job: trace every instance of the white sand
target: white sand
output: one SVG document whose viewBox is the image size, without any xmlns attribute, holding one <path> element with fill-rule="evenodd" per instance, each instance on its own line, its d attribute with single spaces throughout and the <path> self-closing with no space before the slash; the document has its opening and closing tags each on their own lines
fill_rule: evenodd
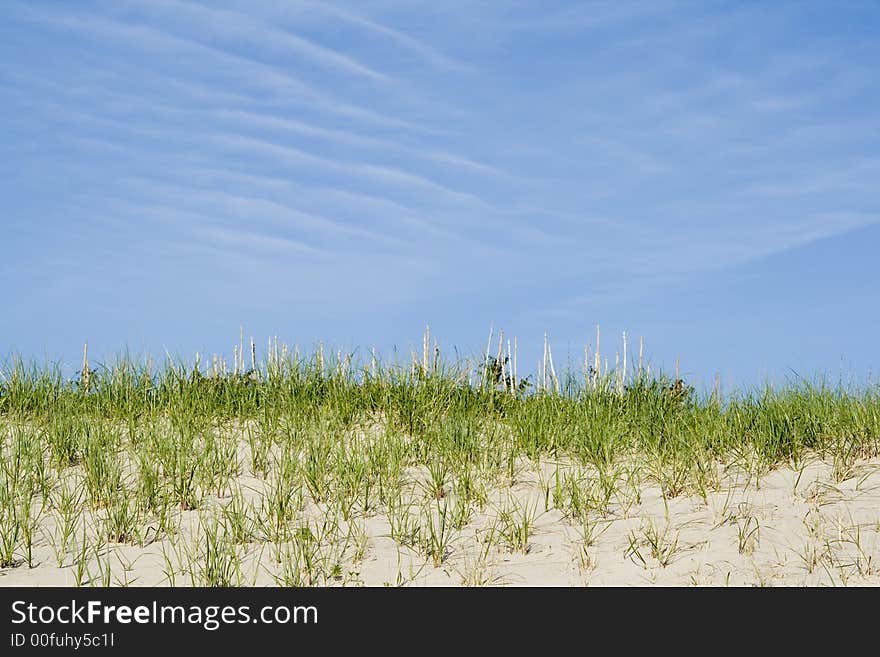
<svg viewBox="0 0 880 657">
<path fill-rule="evenodd" d="M 583 527 L 553 508 L 545 509 L 545 484 L 556 465 L 547 463 L 522 469 L 512 486 L 494 490 L 488 503 L 460 532 L 455 530 L 438 568 L 428 558 L 392 539 L 389 518 L 377 513 L 351 522 L 364 533 L 362 557 L 349 547 L 342 560 L 343 568 L 329 585 L 423 585 L 434 586 L 487 585 L 572 586 L 595 585 L 676 586 L 701 585 L 880 585 L 880 459 L 857 462 L 842 481 L 836 481 L 831 463 L 815 460 L 799 471 L 783 467 L 756 479 L 743 473 L 727 473 L 719 490 L 700 496 L 681 496 L 665 501 L 659 488 L 638 484 L 612 498 L 605 517 L 593 512 L 590 517 L 591 542 L 585 546 Z M 85 559 L 94 584 L 102 584 L 103 564 L 110 564 L 110 585 L 169 585 L 167 563 L 179 564 L 188 527 L 195 524 L 199 511 L 181 513 L 181 531 L 174 547 L 166 538 L 145 546 L 109 545 Z M 24 564 L 0 570 L 0 586 L 74 585 L 76 581 L 76 544 L 57 567 L 54 520 L 48 516 L 41 524 L 33 569 Z M 486 542 L 493 526 L 498 528 L 498 511 L 512 503 L 537 509 L 526 553 L 512 551 L 502 542 Z M 242 547 L 242 585 L 276 585 L 281 566 L 273 561 L 271 546 L 251 544 Z M 174 585 L 190 585 L 189 575 L 177 573 Z M 320 509 L 313 506 L 311 516 L 320 520 Z"/>
</svg>

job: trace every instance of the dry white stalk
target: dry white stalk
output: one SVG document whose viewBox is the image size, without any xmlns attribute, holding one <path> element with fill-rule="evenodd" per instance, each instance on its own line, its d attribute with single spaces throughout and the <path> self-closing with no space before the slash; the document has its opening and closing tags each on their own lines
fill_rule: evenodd
<svg viewBox="0 0 880 657">
<path fill-rule="evenodd" d="M 587 343 L 584 348 L 584 359 L 583 366 L 584 372 L 585 382 L 588 386 L 590 384 L 591 380 L 589 369 L 589 348 Z"/>
<path fill-rule="evenodd" d="M 514 335 L 513 354 L 513 359 L 512 363 L 513 371 L 513 379 L 514 389 L 516 390 L 517 383 L 518 379 L 517 372 L 517 339 Z"/>
<path fill-rule="evenodd" d="M 627 374 L 627 346 L 626 333 L 627 332 L 623 331 L 623 368 L 621 380 L 620 384 L 621 392 L 623 391 L 623 387 L 625 383 Z"/>
<path fill-rule="evenodd" d="M 238 350 L 238 358 L 237 369 L 239 373 L 243 375 L 245 370 L 244 365 L 244 350 L 243 352 L 244 344 L 244 335 L 243 324 L 240 327 L 240 340 Z"/>
<path fill-rule="evenodd" d="M 499 343 L 494 366 L 495 364 L 496 372 L 499 365 L 501 369 L 502 381 L 503 384 L 503 378 L 505 369 L 502 361 L 503 347 L 504 331 L 500 329 L 499 334 Z"/>
<path fill-rule="evenodd" d="M 506 362 L 500 358 L 496 360 L 496 364 L 500 364 L 500 376 L 503 389 L 507 391 L 506 370 Z"/>
<path fill-rule="evenodd" d="M 84 343 L 83 358 L 83 362 L 81 376 L 81 382 L 82 386 L 85 390 L 89 390 L 90 378 L 90 374 L 88 360 L 88 347 L 87 343 L 88 342 Z"/>
<path fill-rule="evenodd" d="M 619 392 L 620 388 L 620 353 L 616 351 L 614 353 L 614 376 L 612 377 L 614 380 L 614 386 Z"/>
<path fill-rule="evenodd" d="M 555 390 L 558 395 L 560 392 L 560 388 L 558 380 L 553 363 L 552 355 L 552 351 L 548 341 L 548 357 L 550 368 L 551 375 Z"/>
<path fill-rule="evenodd" d="M 507 344 L 507 359 L 509 374 L 509 380 L 505 379 L 506 382 L 512 394 L 515 396 L 516 392 L 515 382 L 512 367 L 512 360 L 511 343 L 509 338 Z"/>
<path fill-rule="evenodd" d="M 544 347 L 542 367 L 542 390 L 546 392 L 547 388 L 547 369 L 548 347 L 548 337 L 546 331 L 544 334 Z"/>
<path fill-rule="evenodd" d="M 642 372 L 643 368 L 643 349 L 644 345 L 643 336 L 640 336 L 639 353 L 639 358 L 638 371 L 639 379 L 641 379 Z"/>
<path fill-rule="evenodd" d="M 485 357 L 484 364 L 481 374 L 481 385 L 486 385 L 485 377 L 487 376 L 488 372 L 488 367 L 490 351 L 493 333 L 493 326 L 490 322 L 490 328 L 489 337 L 487 343 L 486 353 Z"/>
<path fill-rule="evenodd" d="M 423 372 L 427 377 L 429 370 L 429 357 L 430 335 L 430 329 L 429 325 L 426 325 L 425 331 L 423 339 Z"/>
<path fill-rule="evenodd" d="M 596 345 L 595 362 L 594 375 L 597 382 L 599 378 L 601 373 L 600 346 L 600 327 L 597 323 L 596 334 Z"/>
</svg>

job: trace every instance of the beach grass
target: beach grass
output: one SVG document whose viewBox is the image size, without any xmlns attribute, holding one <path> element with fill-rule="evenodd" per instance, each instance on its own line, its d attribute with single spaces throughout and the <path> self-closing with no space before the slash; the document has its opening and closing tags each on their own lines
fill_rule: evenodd
<svg viewBox="0 0 880 657">
<path fill-rule="evenodd" d="M 53 566 L 71 571 L 77 584 L 131 585 L 119 548 L 161 545 L 164 584 L 231 587 L 260 581 L 263 575 L 279 586 L 347 583 L 368 549 L 366 524 L 381 518 L 397 548 L 437 569 L 466 544 L 478 546 L 475 558 L 483 574 L 489 553 L 529 553 L 541 514 L 556 512 L 578 530 L 585 551 L 602 531 L 602 520 L 638 504 L 645 485 L 660 489 L 664 501 L 690 495 L 708 499 L 732 467 L 754 482 L 778 467 L 802 468 L 810 458 L 828 459 L 838 482 L 853 476 L 856 462 L 880 456 L 880 387 L 849 389 L 807 382 L 735 392 L 722 401 L 717 391 L 701 395 L 678 377 L 651 372 L 642 362 L 603 372 L 597 350 L 593 365 L 585 350 L 584 370 L 557 373 L 549 346 L 534 378 L 519 378 L 509 341 L 491 339 L 485 355 L 448 362 L 430 344 L 426 330 L 423 353 L 402 364 L 317 349 L 305 355 L 271 341 L 267 357 L 259 361 L 252 346 L 249 368 L 237 347 L 231 368 L 220 357 L 188 364 L 170 359 L 161 366 L 125 358 L 92 368 L 85 353 L 82 370 L 67 378 L 59 368 L 9 359 L 0 376 L 0 570 L 36 568 L 49 549 Z M 675 532 L 648 523 L 631 531 L 624 554 L 635 562 L 668 565 L 681 547 Z M 736 520 L 738 553 L 749 554 L 762 538 L 758 519 L 746 515 Z M 859 533 L 845 536 L 855 570 L 876 569 L 877 557 L 862 550 Z M 508 496 L 530 470 L 540 471 L 540 501 Z M 823 559 L 815 545 L 805 551 L 804 562 L 814 569 Z M 468 573 L 462 581 L 494 581 Z M 470 528 L 481 517 L 480 531 Z"/>
</svg>

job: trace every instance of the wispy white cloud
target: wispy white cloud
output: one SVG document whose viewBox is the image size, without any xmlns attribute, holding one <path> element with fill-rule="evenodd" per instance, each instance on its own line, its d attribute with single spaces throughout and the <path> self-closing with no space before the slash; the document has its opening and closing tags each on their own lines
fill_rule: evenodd
<svg viewBox="0 0 880 657">
<path fill-rule="evenodd" d="M 468 71 L 469 67 L 447 54 L 441 52 L 424 41 L 404 32 L 358 13 L 351 9 L 324 2 L 302 1 L 281 4 L 273 2 L 268 3 L 263 0 L 258 0 L 261 6 L 280 15 L 296 12 L 297 17 L 304 11 L 322 14 L 336 21 L 348 24 L 360 30 L 374 35 L 416 55 L 436 67 L 457 72 Z"/>
<path fill-rule="evenodd" d="M 492 205 L 477 195 L 453 189 L 433 181 L 423 176 L 387 166 L 371 164 L 361 164 L 354 167 L 357 172 L 378 181 L 394 185 L 419 187 L 429 191 L 435 192 L 450 201 L 475 206 L 479 208 L 491 209 Z"/>
<path fill-rule="evenodd" d="M 268 130 L 365 149 L 384 151 L 439 164 L 453 171 L 461 171 L 510 180 L 523 179 L 495 166 L 461 155 L 437 149 L 429 145 L 411 146 L 390 138 L 371 136 L 349 130 L 325 127 L 287 116 L 275 109 L 275 113 L 244 108 L 214 109 L 157 101 L 151 96 L 112 89 L 93 83 L 80 84 L 73 87 L 57 83 L 49 79 L 31 78 L 12 72 L 10 77 L 19 84 L 8 86 L 6 94 L 41 112 L 50 112 L 59 120 L 85 123 L 135 131 L 142 130 L 143 126 L 131 122 L 130 115 L 136 110 L 140 118 L 163 118 L 168 126 L 186 119 L 204 125 L 207 119 L 223 121 L 234 126 L 236 131 L 249 130 Z M 222 107 L 231 100 L 244 105 L 253 105 L 252 99 L 242 96 L 212 92 L 210 88 L 186 85 L 167 78 L 161 78 L 161 84 L 195 99 L 205 99 Z M 92 101 L 100 101 L 101 114 L 92 109 L 87 111 L 70 103 L 70 100 L 87 98 Z M 44 97 L 39 100 L 34 98 L 33 90 L 35 86 L 56 97 L 58 101 L 49 101 Z M 190 135 L 198 134 L 188 127 L 181 130 Z M 111 114 L 119 116 L 116 120 L 107 117 Z M 124 80 L 116 80 L 122 86 Z"/>
<path fill-rule="evenodd" d="M 477 248 L 468 236 L 444 226 L 441 219 L 423 209 L 414 208 L 380 195 L 357 192 L 345 187 L 335 187 L 324 184 L 304 184 L 292 178 L 273 175 L 259 175 L 218 167 L 184 165 L 169 172 L 180 183 L 212 188 L 220 184 L 228 189 L 240 186 L 249 189 L 262 189 L 270 192 L 287 194 L 304 207 L 322 207 L 352 217 L 356 222 L 372 218 L 379 225 L 387 226 L 389 231 L 402 238 L 408 232 L 421 241 L 428 239 L 440 239 L 463 248 Z"/>
<path fill-rule="evenodd" d="M 426 151 L 410 148 L 406 151 L 415 154 L 420 154 L 424 157 L 433 161 L 478 174 L 510 179 L 516 177 L 509 173 L 495 166 L 474 160 L 474 159 L 455 154 L 437 151 Z"/>
<path fill-rule="evenodd" d="M 253 10 L 234 11 L 178 0 L 129 0 L 126 4 L 136 6 L 147 15 L 159 18 L 164 30 L 187 34 L 190 39 L 195 36 L 199 41 L 214 41 L 219 38 L 240 40 L 259 50 L 270 50 L 277 53 L 297 55 L 332 70 L 363 77 L 375 81 L 390 81 L 389 76 L 368 66 L 352 57 L 328 48 L 254 17 Z"/>
<path fill-rule="evenodd" d="M 816 172 L 812 170 L 807 172 L 790 171 L 777 175 L 775 181 L 752 184 L 746 189 L 745 193 L 765 198 L 769 197 L 782 198 L 804 197 L 819 194 L 827 195 L 832 194 L 839 198 L 845 198 L 855 192 L 860 192 L 872 195 L 876 192 L 880 175 L 880 160 L 869 158 L 846 163 L 842 166 L 829 166 L 827 171 Z"/>
<path fill-rule="evenodd" d="M 327 257 L 329 254 L 326 250 L 317 248 L 294 239 L 236 229 L 210 227 L 199 230 L 201 236 L 224 245 L 246 250 L 261 250 L 265 249 L 298 255 L 317 256 Z"/>
<path fill-rule="evenodd" d="M 318 168 L 335 173 L 364 178 L 395 187 L 414 187 L 433 192 L 438 197 L 448 202 L 462 204 L 475 205 L 479 207 L 491 207 L 488 203 L 476 195 L 450 188 L 420 175 L 381 165 L 340 161 L 319 156 L 291 146 L 284 146 L 260 139 L 234 135 L 216 135 L 211 139 L 214 143 L 232 148 L 270 157 L 295 167 Z"/>
<path fill-rule="evenodd" d="M 467 157 L 433 149 L 429 146 L 418 147 L 406 145 L 392 139 L 366 136 L 345 130 L 325 128 L 308 123 L 304 121 L 244 110 L 221 110 L 211 113 L 212 116 L 227 119 L 249 127 L 265 128 L 294 133 L 294 134 L 366 148 L 385 150 L 446 165 L 454 169 L 462 169 L 469 172 L 498 177 L 511 177 L 511 175 L 494 166 L 477 161 Z"/>
<path fill-rule="evenodd" d="M 310 85 L 268 64 L 186 38 L 175 36 L 151 27 L 98 17 L 80 18 L 74 15 L 57 12 L 45 12 L 27 8 L 18 11 L 17 15 L 21 18 L 64 29 L 90 34 L 126 47 L 136 46 L 151 51 L 167 55 L 171 51 L 195 55 L 216 63 L 218 73 L 246 89 L 255 84 L 275 95 L 293 103 L 311 105 L 327 112 L 373 124 L 407 130 L 426 131 L 423 127 L 411 122 L 373 111 L 341 100 L 316 89 Z"/>
<path fill-rule="evenodd" d="M 575 138 L 578 142 L 587 144 L 590 149 L 601 153 L 602 157 L 619 161 L 626 165 L 639 174 L 655 174 L 669 172 L 670 164 L 661 157 L 650 152 L 643 147 L 634 146 L 619 138 L 611 138 L 596 134 L 597 135 L 581 135 Z"/>
<path fill-rule="evenodd" d="M 588 292 L 561 295 L 540 305 L 535 312 L 555 317 L 568 318 L 583 316 L 584 310 L 601 304 L 616 303 L 635 294 L 648 298 L 667 290 L 679 287 L 697 272 L 702 276 L 777 256 L 828 239 L 839 237 L 856 230 L 880 224 L 880 213 L 823 212 L 785 222 L 765 223 L 762 227 L 750 226 L 746 231 L 728 223 L 705 226 L 704 230 L 686 234 L 652 229 L 644 238 L 651 248 L 637 248 L 631 252 L 621 251 L 614 261 L 599 262 L 599 271 L 610 269 L 620 273 L 615 277 L 594 277 Z"/>
<path fill-rule="evenodd" d="M 387 147 L 394 142 L 374 137 L 366 136 L 349 131 L 332 128 L 325 128 L 301 120 L 244 110 L 218 110 L 211 113 L 212 116 L 234 122 L 239 125 L 263 129 L 269 129 L 291 133 L 301 136 L 368 148 Z"/>
<path fill-rule="evenodd" d="M 606 28 L 631 24 L 635 21 L 663 16 L 687 6 L 687 3 L 667 1 L 661 4 L 647 3 L 580 3 L 568 4 L 555 8 L 535 7 L 535 11 L 529 11 L 524 15 L 514 15 L 505 20 L 506 27 L 513 30 L 533 31 L 541 31 L 554 33 L 583 31 L 593 29 Z"/>
<path fill-rule="evenodd" d="M 319 270 L 344 272 L 343 262 L 346 266 L 358 266 L 365 269 L 380 266 L 424 272 L 428 269 L 427 262 L 413 258 L 410 250 L 397 248 L 377 252 L 361 240 L 353 243 L 331 239 L 320 246 L 290 235 L 290 228 L 276 214 L 267 222 L 258 221 L 261 217 L 249 214 L 251 221 L 229 223 L 229 217 L 240 217 L 235 210 L 229 215 L 217 209 L 225 200 L 204 203 L 209 194 L 185 205 L 175 198 L 175 186 L 149 181 L 131 181 L 131 187 L 150 192 L 150 200 L 136 200 L 127 195 L 102 199 L 103 211 L 99 214 L 80 204 L 74 204 L 77 216 L 91 217 L 87 223 L 94 224 L 102 233 L 127 234 L 133 219 L 155 227 L 156 245 L 152 256 L 159 257 L 179 251 L 216 254 L 229 261 L 228 265 L 241 271 L 261 271 L 269 267 L 281 277 L 284 272 L 277 267 L 287 266 L 287 273 L 306 279 L 319 276 Z M 281 263 L 269 264 L 262 258 L 267 254 L 296 257 Z M 244 204 L 239 200 L 238 210 L 249 207 L 246 198 Z M 327 235 L 332 238 L 340 233 L 332 229 Z M 301 234 L 313 239 L 314 234 L 308 231 Z"/>
<path fill-rule="evenodd" d="M 218 190 L 207 190 L 141 178 L 131 178 L 124 181 L 131 189 L 139 189 L 151 199 L 163 198 L 168 205 L 184 208 L 199 207 L 204 214 L 211 213 L 215 216 L 235 218 L 248 224 L 260 222 L 275 228 L 293 228 L 306 235 L 325 234 L 331 237 L 346 237 L 366 240 L 375 244 L 400 245 L 400 241 L 395 237 L 337 221 L 309 212 L 304 212 L 272 199 L 230 193 Z"/>
</svg>

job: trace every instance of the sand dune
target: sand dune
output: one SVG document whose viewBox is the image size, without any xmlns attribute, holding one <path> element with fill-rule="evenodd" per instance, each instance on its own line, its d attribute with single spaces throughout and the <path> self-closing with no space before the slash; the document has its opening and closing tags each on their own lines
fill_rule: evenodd
<svg viewBox="0 0 880 657">
<path fill-rule="evenodd" d="M 346 536 L 333 553 L 333 540 L 323 541 L 321 559 L 331 554 L 339 566 L 319 585 L 498 586 L 724 586 L 880 585 L 880 460 L 859 461 L 841 478 L 831 463 L 816 459 L 796 470 L 786 466 L 758 477 L 730 469 L 717 491 L 664 499 L 660 489 L 649 482 L 620 482 L 604 513 L 590 512 L 585 520 L 575 521 L 563 510 L 554 508 L 550 480 L 561 464 L 522 465 L 512 486 L 496 486 L 484 508 L 459 529 L 444 527 L 434 559 L 393 537 L 392 518 L 386 513 L 368 513 L 364 518 L 336 521 L 332 537 Z M 51 516 L 41 523 L 32 568 L 23 563 L 0 571 L 0 585 L 50 586 L 83 583 L 144 586 L 199 583 L 192 573 L 202 558 L 197 528 L 206 511 L 181 511 L 179 535 L 144 545 L 106 544 L 88 553 L 72 545 L 69 555 L 59 559 Z M 238 546 L 240 584 L 263 586 L 290 583 L 281 576 L 288 557 L 271 544 L 252 542 Z M 244 479 L 240 482 L 253 502 L 259 498 L 257 482 Z M 322 507 L 312 504 L 307 509 L 315 528 L 322 522 Z M 455 501 L 445 497 L 433 506 L 447 509 Z M 516 526 L 531 520 L 531 525 L 517 535 Z M 229 500 L 217 499 L 209 503 L 219 508 Z"/>
</svg>

